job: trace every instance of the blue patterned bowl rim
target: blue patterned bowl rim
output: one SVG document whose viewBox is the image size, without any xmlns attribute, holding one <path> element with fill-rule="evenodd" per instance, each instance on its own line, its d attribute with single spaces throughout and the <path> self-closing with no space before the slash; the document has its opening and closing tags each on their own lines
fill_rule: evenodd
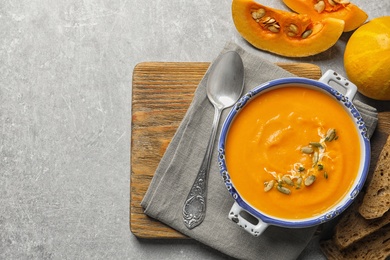
<svg viewBox="0 0 390 260">
<path fill-rule="evenodd" d="M 322 82 L 304 78 L 291 77 L 273 80 L 258 86 L 246 93 L 231 109 L 225 120 L 221 130 L 218 146 L 218 161 L 220 173 L 222 177 L 226 187 L 231 195 L 240 206 L 244 210 L 268 224 L 273 225 L 292 228 L 298 228 L 314 226 L 328 221 L 336 217 L 346 209 L 354 200 L 363 187 L 365 181 L 369 170 L 371 153 L 370 142 L 366 126 L 360 113 L 349 99 L 341 93 L 336 90 L 332 87 Z M 300 220 L 276 218 L 263 213 L 253 207 L 241 197 L 230 178 L 226 165 L 225 156 L 225 142 L 229 128 L 235 117 L 246 104 L 255 97 L 266 91 L 281 87 L 287 87 L 293 84 L 295 86 L 306 87 L 319 90 L 332 96 L 340 102 L 348 112 L 353 120 L 360 135 L 362 151 L 362 158 L 359 169 L 359 175 L 349 193 L 344 199 L 327 212 L 325 212 L 321 215 L 310 218 Z"/>
</svg>

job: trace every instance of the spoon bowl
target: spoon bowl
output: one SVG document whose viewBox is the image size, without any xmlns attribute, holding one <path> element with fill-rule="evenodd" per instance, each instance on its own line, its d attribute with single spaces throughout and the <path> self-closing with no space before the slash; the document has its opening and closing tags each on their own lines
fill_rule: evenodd
<svg viewBox="0 0 390 260">
<path fill-rule="evenodd" d="M 211 103 L 215 106 L 221 107 L 223 109 L 232 106 L 238 99 L 242 95 L 244 76 L 244 69 L 241 58 L 237 52 L 230 51 L 221 56 L 219 60 L 218 59 L 211 69 L 207 82 L 207 95 Z"/>
</svg>

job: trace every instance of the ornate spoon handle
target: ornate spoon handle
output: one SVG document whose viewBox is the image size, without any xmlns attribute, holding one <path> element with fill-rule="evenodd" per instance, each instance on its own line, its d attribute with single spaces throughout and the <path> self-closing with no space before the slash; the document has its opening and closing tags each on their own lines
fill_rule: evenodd
<svg viewBox="0 0 390 260">
<path fill-rule="evenodd" d="M 205 217 L 206 209 L 207 187 L 208 180 L 208 176 L 213 149 L 219 120 L 221 115 L 222 109 L 215 107 L 215 111 L 211 135 L 207 146 L 207 150 L 202 162 L 201 166 L 199 171 L 188 195 L 183 206 L 183 210 L 182 211 L 184 224 L 188 227 L 186 228 L 192 229 L 202 223 Z"/>
</svg>

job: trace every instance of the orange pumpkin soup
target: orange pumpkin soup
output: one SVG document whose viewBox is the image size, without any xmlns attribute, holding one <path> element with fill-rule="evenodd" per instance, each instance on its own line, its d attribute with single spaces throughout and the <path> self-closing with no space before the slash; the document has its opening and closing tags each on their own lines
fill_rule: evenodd
<svg viewBox="0 0 390 260">
<path fill-rule="evenodd" d="M 231 179 L 236 189 L 244 200 L 253 207 L 270 216 L 288 219 L 299 219 L 313 217 L 323 213 L 339 202 L 352 186 L 359 170 L 360 156 L 359 137 L 355 126 L 348 113 L 337 100 L 322 92 L 311 89 L 299 87 L 283 87 L 262 93 L 249 102 L 236 116 L 230 127 L 226 140 L 226 165 Z"/>
</svg>

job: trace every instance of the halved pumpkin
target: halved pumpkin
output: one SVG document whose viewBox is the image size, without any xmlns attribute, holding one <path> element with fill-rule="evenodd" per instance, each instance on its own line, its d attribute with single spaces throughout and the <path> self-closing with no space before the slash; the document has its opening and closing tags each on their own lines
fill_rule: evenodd
<svg viewBox="0 0 390 260">
<path fill-rule="evenodd" d="M 308 14 L 312 19 L 319 20 L 329 17 L 344 20 L 345 24 L 344 31 L 346 32 L 351 31 L 357 28 L 363 24 L 367 20 L 368 16 L 364 11 L 357 6 L 353 4 L 348 0 L 282 0 L 289 8 L 298 13 L 304 14 Z"/>
<path fill-rule="evenodd" d="M 232 15 L 235 26 L 243 38 L 256 48 L 289 57 L 302 57 L 314 55 L 324 51 L 328 49 L 335 44 L 343 32 L 344 26 L 344 21 L 332 18 L 326 18 L 322 20 L 314 21 L 306 14 L 299 14 L 271 8 L 257 3 L 251 0 L 233 0 L 232 5 Z"/>
</svg>

